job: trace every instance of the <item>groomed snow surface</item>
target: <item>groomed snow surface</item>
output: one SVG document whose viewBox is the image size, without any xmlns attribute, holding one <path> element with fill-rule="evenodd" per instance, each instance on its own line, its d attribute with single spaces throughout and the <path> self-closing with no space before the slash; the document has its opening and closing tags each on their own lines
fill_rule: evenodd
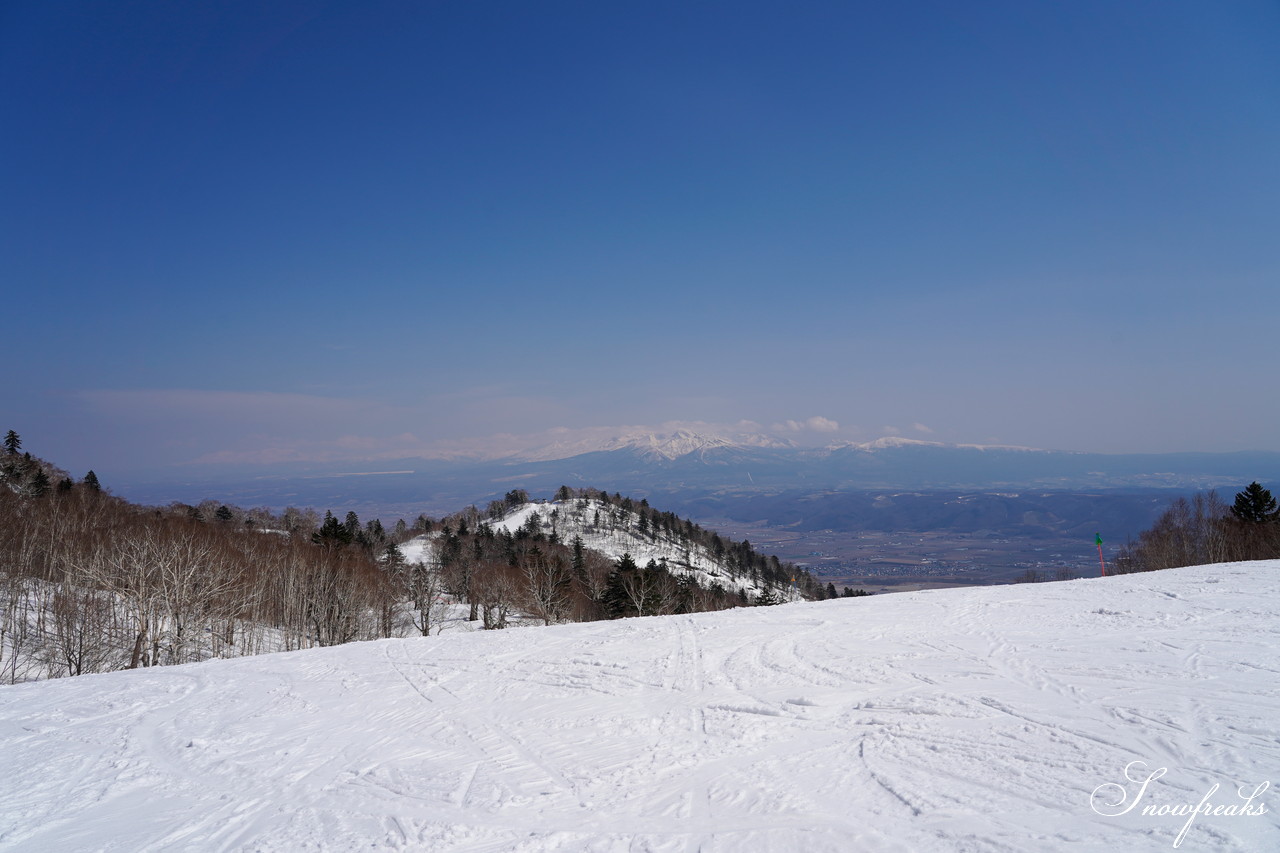
<svg viewBox="0 0 1280 853">
<path fill-rule="evenodd" d="M 700 614 L 378 642 L 0 688 L 0 849 L 40 851 L 381 851 L 1123 851 L 1172 850 L 1189 818 L 1168 813 L 1204 805 L 1179 842 L 1183 851 L 1272 851 L 1280 842 L 1280 561 L 1212 566 L 1060 583 L 925 592 Z"/>
</svg>

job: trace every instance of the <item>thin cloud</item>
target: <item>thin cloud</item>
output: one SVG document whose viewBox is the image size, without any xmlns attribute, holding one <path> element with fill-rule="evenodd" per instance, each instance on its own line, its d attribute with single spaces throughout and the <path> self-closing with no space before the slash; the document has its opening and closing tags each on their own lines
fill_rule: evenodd
<svg viewBox="0 0 1280 853">
<path fill-rule="evenodd" d="M 840 427 L 837 421 L 821 416 L 813 416 L 804 421 L 788 420 L 773 426 L 774 430 L 780 432 L 802 432 L 809 431 L 827 433 L 838 431 Z"/>
</svg>

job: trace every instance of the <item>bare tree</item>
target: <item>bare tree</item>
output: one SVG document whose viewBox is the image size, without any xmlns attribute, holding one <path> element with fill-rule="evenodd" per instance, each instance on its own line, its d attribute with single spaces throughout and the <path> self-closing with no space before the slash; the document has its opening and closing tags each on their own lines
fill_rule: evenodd
<svg viewBox="0 0 1280 853">
<path fill-rule="evenodd" d="M 450 606 L 446 596 L 446 586 L 444 578 L 439 568 L 420 561 L 404 566 L 405 585 L 404 589 L 413 606 L 410 613 L 413 626 L 423 637 L 428 636 L 433 632 L 438 633 L 443 628 Z"/>
<path fill-rule="evenodd" d="M 474 580 L 476 596 L 482 612 L 483 627 L 488 630 L 501 629 L 507 627 L 508 620 L 522 591 L 521 579 L 514 568 L 503 563 L 485 560 L 476 567 Z"/>
<path fill-rule="evenodd" d="M 542 620 L 545 626 L 566 619 L 572 597 L 572 586 L 573 576 L 568 565 L 561 554 L 548 553 L 537 547 L 530 547 L 517 561 L 522 576 L 528 611 L 534 617 Z"/>
</svg>

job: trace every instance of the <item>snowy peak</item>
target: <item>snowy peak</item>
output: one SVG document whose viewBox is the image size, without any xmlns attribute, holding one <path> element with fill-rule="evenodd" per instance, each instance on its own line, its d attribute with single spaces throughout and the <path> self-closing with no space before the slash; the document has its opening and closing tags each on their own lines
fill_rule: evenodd
<svg viewBox="0 0 1280 853">
<path fill-rule="evenodd" d="M 750 433 L 736 434 L 730 437 L 700 433 L 685 429 L 680 429 L 670 432 L 632 432 L 606 439 L 588 439 L 552 443 L 518 455 L 522 461 L 555 461 L 589 453 L 621 451 L 630 453 L 645 461 L 654 462 L 673 461 L 685 457 L 762 448 L 792 448 L 792 443 L 766 435 Z"/>
<path fill-rule="evenodd" d="M 669 461 L 692 455 L 701 456 L 714 451 L 769 447 L 791 447 L 788 443 L 764 435 L 752 434 L 736 436 L 734 440 L 718 436 L 706 435 L 686 430 L 678 430 L 668 434 L 647 434 L 630 437 L 622 442 L 622 446 L 637 452 L 641 457 L 649 460 L 664 459 Z"/>
<path fill-rule="evenodd" d="M 648 434 L 634 437 L 625 442 L 624 446 L 635 451 L 643 458 L 672 460 L 692 454 L 702 454 L 712 450 L 736 447 L 734 443 L 719 437 L 702 435 L 685 430 L 679 430 L 670 434 Z"/>
<path fill-rule="evenodd" d="M 867 442 L 847 442 L 836 446 L 855 450 L 870 451 L 911 447 L 942 447 L 947 446 L 940 442 L 912 439 L 895 436 L 886 436 Z"/>
</svg>

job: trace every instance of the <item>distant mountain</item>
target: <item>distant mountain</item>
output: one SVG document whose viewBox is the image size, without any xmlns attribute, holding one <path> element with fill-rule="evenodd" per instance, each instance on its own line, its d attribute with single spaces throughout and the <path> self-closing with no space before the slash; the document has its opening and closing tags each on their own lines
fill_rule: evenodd
<svg viewBox="0 0 1280 853">
<path fill-rule="evenodd" d="M 762 434 L 741 434 L 730 437 L 704 435 L 687 430 L 677 430 L 670 433 L 655 433 L 651 432 L 631 433 L 601 441 L 593 439 L 547 445 L 511 456 L 508 461 L 525 462 L 544 462 L 571 458 L 589 453 L 620 451 L 629 452 L 647 461 L 665 460 L 669 461 L 692 454 L 704 459 L 711 451 L 766 447 L 786 448 L 795 447 L 790 443 Z"/>
<path fill-rule="evenodd" d="M 682 430 L 667 434 L 634 434 L 594 443 L 544 447 L 531 454 L 495 461 L 473 463 L 451 473 L 468 470 L 482 479 L 491 474 L 497 479 L 521 478 L 537 489 L 555 488 L 560 483 L 601 485 L 624 490 L 690 488 L 966 489 L 1013 488 L 1093 489 L 1104 488 L 1163 488 L 1194 489 L 1243 486 L 1254 479 L 1280 480 L 1280 452 L 1141 454 L 1106 454 L 1048 450 L 1008 445 L 951 444 L 889 436 L 866 442 L 841 442 L 818 448 L 805 448 L 764 435 L 714 436 Z M 434 466 L 417 460 L 418 471 Z"/>
<path fill-rule="evenodd" d="M 1081 489 L 1116 488 L 1166 488 L 1193 489 L 1243 485 L 1255 479 L 1280 480 L 1280 453 L 1103 454 L 1059 451 L 1000 445 L 957 445 L 892 437 L 864 443 L 842 443 L 820 448 L 802 448 L 762 436 L 735 440 L 683 431 L 666 435 L 633 436 L 610 443 L 607 448 L 557 458 L 515 459 L 476 464 L 470 472 L 482 478 L 492 473 L 497 480 L 518 477 L 536 489 L 552 489 L 562 483 L 625 489 L 821 488 L 830 489 L 951 489 L 1024 488 Z"/>
<path fill-rule="evenodd" d="M 889 515 L 904 529 L 998 529 L 1010 535 L 1043 535 L 1048 530 L 1110 529 L 1118 541 L 1141 532 L 1170 495 L 1217 488 L 1231 495 L 1255 479 L 1272 488 L 1280 484 L 1280 452 L 1143 454 L 1097 454 L 1005 446 L 955 445 L 895 437 L 816 448 L 799 447 L 764 436 L 712 436 L 681 430 L 670 434 L 637 433 L 595 442 L 547 446 L 528 457 L 493 460 L 384 460 L 377 469 L 393 473 L 344 476 L 353 468 L 283 467 L 252 477 L 193 479 L 184 483 L 108 484 L 133 500 L 162 505 L 178 499 L 193 504 L 213 495 L 245 506 L 351 508 L 366 516 L 411 518 L 422 512 L 444 514 L 471 503 L 482 506 L 518 487 L 537 495 L 551 495 L 562 485 L 648 497 L 670 510 L 702 520 L 718 518 L 797 525 L 794 529 L 883 529 Z M 871 509 L 877 492 L 933 493 L 937 497 L 896 502 L 893 514 Z M 988 495 L 977 503 L 990 511 L 949 514 L 941 508 L 962 492 Z M 1062 496 L 1105 494 L 1086 500 L 1049 498 L 1050 493 Z M 1001 522 L 976 521 L 978 514 Z"/>
</svg>

